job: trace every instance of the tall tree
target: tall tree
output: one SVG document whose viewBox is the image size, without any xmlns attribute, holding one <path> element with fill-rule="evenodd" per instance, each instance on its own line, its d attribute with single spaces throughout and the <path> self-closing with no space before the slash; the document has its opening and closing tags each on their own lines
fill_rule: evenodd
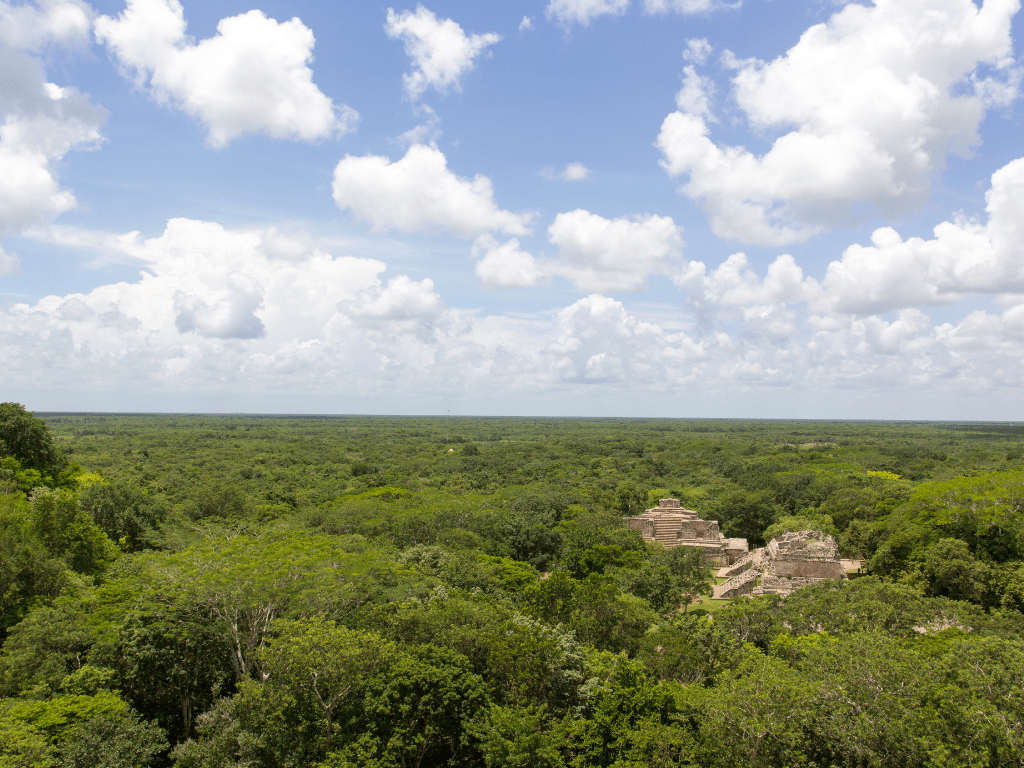
<svg viewBox="0 0 1024 768">
<path fill-rule="evenodd" d="M 59 471 L 66 466 L 66 458 L 64 453 L 55 442 L 45 422 L 37 418 L 22 405 L 17 403 L 6 402 L 0 404 L 0 458 L 9 456 L 15 458 L 23 468 L 46 472 Z"/>
</svg>

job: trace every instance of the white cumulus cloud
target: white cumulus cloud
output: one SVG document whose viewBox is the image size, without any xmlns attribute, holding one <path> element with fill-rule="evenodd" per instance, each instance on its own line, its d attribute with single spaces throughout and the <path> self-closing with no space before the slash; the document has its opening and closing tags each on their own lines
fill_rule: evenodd
<svg viewBox="0 0 1024 768">
<path fill-rule="evenodd" d="M 599 294 L 592 294 L 559 311 L 554 338 L 545 351 L 552 359 L 551 367 L 559 378 L 568 381 L 595 383 L 624 380 L 627 375 L 650 366 L 658 357 L 662 331 L 657 325 L 644 322 L 629 314 L 621 302 Z"/>
<path fill-rule="evenodd" d="M 56 41 L 65 46 L 83 47 L 88 44 L 92 18 L 94 14 L 90 6 L 81 0 L 40 0 L 34 5 L 25 4 L 13 5 L 5 0 L 0 0 L 0 43 L 28 51 L 34 51 L 52 42 Z"/>
<path fill-rule="evenodd" d="M 42 63 L 31 53 L 45 46 L 76 50 L 88 41 L 88 8 L 71 2 L 49 2 L 37 6 L 0 4 L 0 156 L 0 236 L 53 220 L 56 215 L 76 207 L 77 201 L 71 191 L 61 188 L 57 176 L 57 168 L 69 150 L 97 148 L 102 139 L 100 129 L 105 121 L 106 111 L 92 103 L 75 89 L 48 82 Z"/>
<path fill-rule="evenodd" d="M 491 180 L 479 174 L 472 180 L 459 177 L 448 169 L 445 155 L 435 146 L 414 144 L 400 160 L 394 161 L 382 156 L 347 156 L 340 161 L 334 171 L 333 192 L 335 201 L 340 208 L 351 210 L 356 219 L 368 223 L 373 231 L 432 232 L 445 231 L 458 237 L 472 238 L 490 230 L 521 236 L 529 233 L 528 225 L 533 214 L 506 211 L 496 207 Z"/>
<path fill-rule="evenodd" d="M 610 15 L 616 16 L 623 15 L 629 7 L 629 0 L 551 0 L 545 11 L 548 18 L 553 19 L 567 27 L 572 24 L 588 26 L 591 20 L 599 16 Z"/>
<path fill-rule="evenodd" d="M 149 387 L 187 380 L 189 386 L 203 386 L 210 380 L 232 388 L 238 380 L 268 380 L 301 370 L 316 387 L 320 376 L 337 375 L 346 369 L 375 371 L 386 360 L 415 360 L 422 357 L 425 334 L 440 333 L 435 326 L 445 322 L 445 310 L 429 279 L 417 282 L 398 275 L 383 286 L 378 276 L 386 265 L 373 259 L 334 257 L 315 247 L 302 254 L 303 234 L 283 235 L 279 229 L 229 230 L 214 222 L 172 219 L 161 236 L 142 241 L 133 235 L 105 238 L 108 244 L 120 241 L 146 266 L 138 281 L 103 285 L 87 293 L 45 297 L 35 304 L 11 304 L 0 311 L 0 368 L 28 381 L 52 375 L 54 370 L 78 371 L 86 381 L 134 381 Z"/>
<path fill-rule="evenodd" d="M 946 304 L 977 294 L 1024 294 L 1024 169 L 1024 157 L 1013 161 L 993 174 L 991 187 L 986 195 L 988 220 L 984 223 L 962 219 L 944 222 L 934 228 L 934 238 L 902 238 L 896 230 L 886 227 L 874 231 L 871 246 L 850 245 L 839 260 L 831 263 L 813 301 L 813 308 L 820 313 L 842 312 L 869 314 L 930 304 Z"/>
<path fill-rule="evenodd" d="M 255 133 L 281 138 L 313 140 L 352 129 L 358 117 L 350 107 L 336 105 L 314 84 L 310 67 L 315 36 L 297 17 L 281 24 L 258 10 L 220 20 L 216 35 L 195 44 L 187 35 L 183 10 L 179 0 L 128 0 L 126 9 L 116 18 L 102 16 L 95 21 L 95 32 L 139 87 L 147 87 L 157 101 L 171 104 L 200 121 L 208 131 L 207 141 L 211 146 L 222 147 L 243 134 Z"/>
<path fill-rule="evenodd" d="M 558 214 L 548 229 L 549 240 L 559 247 L 557 258 L 549 267 L 551 273 L 560 275 L 571 281 L 580 291 L 638 291 L 650 275 L 670 273 L 676 260 L 681 256 L 684 245 L 680 229 L 671 218 L 652 215 L 608 219 L 582 209 Z"/>
<path fill-rule="evenodd" d="M 713 51 L 713 47 L 706 38 L 694 39 L 687 40 L 687 47 L 683 54 L 684 59 L 698 65 L 702 65 L 706 63 L 710 55 Z"/>
<path fill-rule="evenodd" d="M 443 95 L 450 90 L 461 91 L 461 78 L 474 68 L 476 60 L 486 49 L 500 41 L 501 37 L 495 33 L 467 35 L 458 23 L 450 19 L 439 20 L 434 13 L 420 5 L 415 12 L 407 11 L 396 14 L 392 8 L 388 9 L 385 29 L 388 37 L 403 41 L 406 54 L 412 59 L 413 70 L 403 75 L 403 84 L 410 99 L 418 99 L 430 86 Z"/>
<path fill-rule="evenodd" d="M 987 0 L 981 8 L 969 0 L 880 0 L 871 6 L 850 3 L 825 23 L 812 26 L 786 54 L 768 63 L 728 55 L 722 60 L 734 69 L 733 96 L 751 128 L 759 132 L 785 130 L 760 157 L 742 147 L 720 146 L 712 140 L 703 102 L 693 97 L 692 82 L 684 84 L 683 108 L 665 118 L 658 141 L 669 174 L 687 177 L 680 190 L 705 208 L 713 231 L 721 237 L 762 244 L 782 244 L 806 239 L 825 227 L 849 221 L 859 203 L 870 202 L 884 213 L 893 213 L 921 203 L 926 197 L 932 173 L 942 166 L 948 153 L 966 154 L 977 141 L 977 128 L 988 106 L 1015 98 L 1019 73 L 1015 68 L 1009 27 L 1019 0 Z"/>
<path fill-rule="evenodd" d="M 684 70 L 682 86 L 676 97 L 677 106 L 680 112 L 708 121 L 715 122 L 711 107 L 711 99 L 715 91 L 714 83 L 710 78 L 699 75 L 693 66 L 686 66 Z"/>
<path fill-rule="evenodd" d="M 519 240 L 515 237 L 504 243 L 499 243 L 491 234 L 483 234 L 474 242 L 471 254 L 474 258 L 479 258 L 475 266 L 475 272 L 482 286 L 490 288 L 518 288 L 535 287 L 549 283 L 549 279 L 539 262 L 529 253 L 521 250 Z"/>
</svg>

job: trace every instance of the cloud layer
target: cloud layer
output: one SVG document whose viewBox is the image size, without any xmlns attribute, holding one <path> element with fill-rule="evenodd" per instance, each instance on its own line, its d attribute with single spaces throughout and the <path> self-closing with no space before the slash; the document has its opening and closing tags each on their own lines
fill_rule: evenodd
<svg viewBox="0 0 1024 768">
<path fill-rule="evenodd" d="M 52 82 L 43 61 L 88 50 L 91 29 L 138 88 L 198 119 L 216 148 L 248 133 L 311 141 L 351 128 L 355 113 L 334 103 L 312 82 L 313 33 L 299 19 L 279 22 L 256 10 L 221 20 L 214 36 L 197 42 L 189 37 L 178 0 L 130 0 L 119 17 L 99 17 L 81 0 L 57 0 L 17 6 L 0 1 L 0 235 L 49 241 L 49 246 L 92 250 L 141 268 L 137 279 L 0 307 L 0 384 L 13 391 L 254 392 L 413 400 L 464 395 L 491 402 L 560 402 L 673 403 L 714 396 L 724 403 L 754 392 L 753 403 L 785 391 L 793 403 L 813 394 L 832 399 L 906 392 L 1019 399 L 1024 376 L 1024 157 L 994 172 L 982 217 L 949 216 L 927 237 L 905 237 L 896 226 L 879 228 L 816 262 L 757 250 L 712 259 L 697 226 L 687 247 L 671 199 L 659 213 L 637 213 L 606 195 L 614 166 L 593 158 L 602 173 L 589 184 L 541 186 L 547 210 L 515 211 L 500 207 L 490 176 L 456 173 L 437 144 L 439 116 L 419 101 L 430 88 L 443 95 L 457 90 L 500 37 L 472 33 L 424 8 L 387 14 L 385 33 L 403 43 L 412 63 L 402 82 L 422 124 L 398 139 L 405 155 L 349 154 L 334 165 L 332 192 L 336 205 L 373 233 L 429 234 L 459 238 L 480 287 L 520 291 L 491 299 L 511 305 L 532 290 L 529 302 L 502 312 L 453 308 L 451 295 L 469 305 L 449 264 L 423 262 L 431 277 L 394 274 L 378 259 L 341 255 L 292 225 L 232 228 L 213 221 L 173 218 L 159 237 L 81 230 L 53 220 L 80 205 L 56 174 L 72 151 L 102 147 L 105 111 L 76 89 Z M 855 219 L 866 207 L 892 217 L 926 200 L 933 178 L 951 153 L 969 154 L 987 111 L 1014 101 L 1020 76 L 1009 35 L 1018 0 L 881 0 L 872 5 L 846 5 L 772 61 L 743 60 L 703 38 L 683 40 L 682 83 L 657 140 L 664 167 L 703 208 L 718 236 L 768 246 L 796 242 Z M 567 29 L 628 12 L 629 0 L 551 0 L 546 15 Z M 644 0 L 645 14 L 697 14 L 732 6 L 703 0 Z M 540 175 L 566 182 L 591 178 L 589 168 L 577 161 Z M 27 272 L 13 245 L 0 248 L 0 278 Z M 712 136 L 747 129 L 762 151 L 724 144 Z M 515 193 L 515 171 L 496 181 L 502 196 Z M 715 66 L 725 67 L 730 82 L 715 86 Z M 563 146 L 552 157 L 573 157 L 577 149 Z M 540 185 L 534 165 L 519 173 Z M 538 43 L 540 34 L 508 44 Z"/>
<path fill-rule="evenodd" d="M 1020 206 L 1024 158 L 994 174 L 986 224 L 946 223 L 936 228 L 936 239 L 913 245 L 910 264 L 933 287 L 957 279 L 957 296 L 997 290 L 1003 311 L 972 310 L 961 321 L 937 323 L 915 305 L 917 294 L 870 306 L 845 304 L 847 285 L 831 275 L 899 261 L 897 237 L 876 234 L 874 246 L 849 248 L 820 282 L 806 276 L 791 256 L 779 256 L 760 277 L 743 254 L 735 254 L 714 268 L 680 258 L 681 235 L 672 221 L 647 216 L 609 220 L 581 210 L 560 215 L 548 233 L 561 255 L 543 262 L 522 251 L 515 237 L 503 244 L 485 234 L 474 246 L 480 282 L 503 287 L 536 287 L 578 259 L 586 286 L 606 258 L 610 274 L 623 269 L 616 248 L 628 241 L 627 255 L 647 246 L 648 265 L 635 273 L 669 270 L 689 304 L 689 312 L 660 313 L 674 329 L 597 290 L 556 311 L 518 317 L 464 312 L 447 306 L 432 280 L 398 275 L 382 280 L 385 264 L 372 259 L 330 256 L 307 235 L 275 229 L 231 230 L 211 222 L 173 219 L 160 237 L 142 241 L 135 233 L 103 239 L 144 266 L 140 279 L 0 309 L 0 369 L 24 386 L 50 391 L 67 382 L 98 388 L 130 387 L 139 392 L 236 388 L 321 395 L 342 390 L 352 397 L 428 397 L 485 392 L 535 398 L 567 393 L 583 404 L 593 397 L 672 398 L 688 391 L 715 398 L 785 389 L 817 396 L 847 390 L 852 398 L 888 391 L 895 379 L 908 391 L 957 393 L 1005 390 L 1011 400 L 1024 382 L 1020 337 L 1024 327 L 1024 285 L 1015 282 L 1024 236 Z M 957 262 L 936 246 L 953 226 L 979 238 L 959 277 L 948 277 Z M 892 288 L 908 281 L 899 269 L 881 281 Z M 65 243 L 89 240 L 63 233 Z"/>
</svg>

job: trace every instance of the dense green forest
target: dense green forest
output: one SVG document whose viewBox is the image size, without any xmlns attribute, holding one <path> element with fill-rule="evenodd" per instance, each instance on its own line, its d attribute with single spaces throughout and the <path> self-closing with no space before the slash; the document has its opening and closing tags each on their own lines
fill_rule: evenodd
<svg viewBox="0 0 1024 768">
<path fill-rule="evenodd" d="M 692 420 L 36 414 L 6 402 L 0 415 L 0 766 L 366 767 L 815 766 L 1024 766 L 1024 424 Z M 670 495 L 755 546 L 789 529 L 832 533 L 846 556 L 865 559 L 867 575 L 776 596 L 709 601 L 710 570 L 681 552 L 646 543 L 621 521 Z"/>
</svg>

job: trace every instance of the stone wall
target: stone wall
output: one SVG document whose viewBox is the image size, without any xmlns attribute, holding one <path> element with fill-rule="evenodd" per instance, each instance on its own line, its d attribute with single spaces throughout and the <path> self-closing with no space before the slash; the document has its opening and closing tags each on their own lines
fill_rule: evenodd
<svg viewBox="0 0 1024 768">
<path fill-rule="evenodd" d="M 843 578 L 846 572 L 839 561 L 793 560 L 774 560 L 771 565 L 770 572 L 777 576 L 789 578 L 834 579 Z"/>
<path fill-rule="evenodd" d="M 773 594 L 788 595 L 793 591 L 822 581 L 822 579 L 812 578 L 782 578 L 769 574 L 763 575 L 759 584 L 754 587 L 751 594 L 755 596 L 767 594 Z"/>
</svg>

